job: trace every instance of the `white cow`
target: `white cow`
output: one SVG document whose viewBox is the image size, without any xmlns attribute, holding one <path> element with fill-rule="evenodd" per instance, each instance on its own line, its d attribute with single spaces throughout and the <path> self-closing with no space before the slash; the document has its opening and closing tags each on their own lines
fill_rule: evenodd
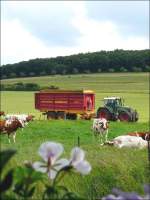
<svg viewBox="0 0 150 200">
<path fill-rule="evenodd" d="M 115 138 L 110 142 L 106 143 L 109 144 L 110 144 L 116 147 L 121 148 L 126 147 L 130 147 L 142 149 L 147 147 L 148 146 L 148 142 L 145 140 L 144 140 L 140 137 L 125 135 L 121 135 L 123 136 L 119 136 Z"/>
<path fill-rule="evenodd" d="M 108 121 L 104 118 L 98 118 L 93 120 L 93 124 L 92 128 L 95 136 L 99 135 L 100 144 L 103 145 L 106 141 L 107 143 L 108 131 Z"/>
</svg>

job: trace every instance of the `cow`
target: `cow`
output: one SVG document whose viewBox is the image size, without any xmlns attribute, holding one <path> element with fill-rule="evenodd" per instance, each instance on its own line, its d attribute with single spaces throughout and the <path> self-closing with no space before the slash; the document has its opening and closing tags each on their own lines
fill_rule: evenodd
<svg viewBox="0 0 150 200">
<path fill-rule="evenodd" d="M 95 118 L 93 121 L 93 125 L 92 127 L 94 135 L 97 136 L 97 135 L 99 136 L 100 144 L 103 145 L 106 141 L 107 143 L 108 131 L 108 124 L 109 122 L 104 118 Z"/>
<path fill-rule="evenodd" d="M 145 140 L 149 141 L 150 139 L 150 132 L 137 132 L 133 133 L 128 133 L 127 135 L 140 137 Z"/>
<path fill-rule="evenodd" d="M 10 135 L 14 136 L 13 137 L 13 140 L 15 144 L 16 132 L 18 128 L 23 128 L 24 126 L 24 125 L 21 121 L 16 118 L 12 119 L 6 120 L 0 120 L 0 132 L 8 135 L 8 139 L 10 144 Z"/>
<path fill-rule="evenodd" d="M 26 124 L 27 126 L 28 122 L 33 121 L 33 120 L 35 116 L 31 115 L 23 114 L 7 114 L 5 117 L 5 119 L 13 119 L 14 117 L 18 119 L 19 120 L 20 120 Z"/>
<path fill-rule="evenodd" d="M 5 116 L 5 112 L 4 111 L 0 111 L 0 117 L 3 116 Z"/>
<path fill-rule="evenodd" d="M 123 135 L 119 136 L 115 138 L 111 141 L 104 143 L 107 144 L 120 148 L 127 147 L 133 148 L 137 148 L 142 149 L 147 147 L 148 146 L 148 142 L 141 138 L 141 137 L 126 135 Z"/>
</svg>

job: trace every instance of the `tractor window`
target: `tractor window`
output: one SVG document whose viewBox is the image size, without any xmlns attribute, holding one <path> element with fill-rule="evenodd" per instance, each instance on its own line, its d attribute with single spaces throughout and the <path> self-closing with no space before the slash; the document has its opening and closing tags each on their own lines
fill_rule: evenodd
<svg viewBox="0 0 150 200">
<path fill-rule="evenodd" d="M 109 106 L 114 106 L 114 107 L 118 106 L 122 106 L 122 102 L 121 99 L 105 99 L 104 101 L 104 105 Z"/>
<path fill-rule="evenodd" d="M 117 105 L 123 106 L 122 105 L 121 99 L 118 99 L 117 101 Z"/>
<path fill-rule="evenodd" d="M 106 99 L 108 100 L 104 100 L 104 104 L 107 105 L 111 105 L 115 102 L 114 101 L 113 99 Z"/>
</svg>

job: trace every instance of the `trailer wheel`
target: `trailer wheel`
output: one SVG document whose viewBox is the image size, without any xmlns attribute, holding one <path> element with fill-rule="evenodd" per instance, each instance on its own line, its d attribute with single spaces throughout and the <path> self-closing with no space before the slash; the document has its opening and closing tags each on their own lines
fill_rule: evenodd
<svg viewBox="0 0 150 200">
<path fill-rule="evenodd" d="M 47 117 L 48 121 L 50 119 L 57 119 L 57 113 L 54 111 L 48 111 L 47 113 Z"/>
<path fill-rule="evenodd" d="M 77 114 L 73 113 L 69 113 L 66 115 L 66 119 L 75 120 L 77 119 Z"/>
<path fill-rule="evenodd" d="M 61 111 L 58 111 L 57 114 L 57 119 L 65 119 L 65 112 Z"/>
</svg>

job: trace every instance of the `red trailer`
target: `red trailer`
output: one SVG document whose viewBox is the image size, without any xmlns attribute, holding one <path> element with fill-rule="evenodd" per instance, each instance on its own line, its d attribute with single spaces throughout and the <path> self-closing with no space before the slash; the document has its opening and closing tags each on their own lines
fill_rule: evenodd
<svg viewBox="0 0 150 200">
<path fill-rule="evenodd" d="M 93 91 L 89 90 L 79 90 L 75 91 L 71 90 L 57 90 L 51 89 L 53 90 L 43 90 L 39 92 L 35 93 L 35 108 L 47 115 L 48 120 L 49 119 L 57 119 L 61 118 L 66 119 L 76 119 L 78 114 L 82 118 L 86 119 L 90 119 L 94 114 L 95 104 L 95 95 Z"/>
</svg>

